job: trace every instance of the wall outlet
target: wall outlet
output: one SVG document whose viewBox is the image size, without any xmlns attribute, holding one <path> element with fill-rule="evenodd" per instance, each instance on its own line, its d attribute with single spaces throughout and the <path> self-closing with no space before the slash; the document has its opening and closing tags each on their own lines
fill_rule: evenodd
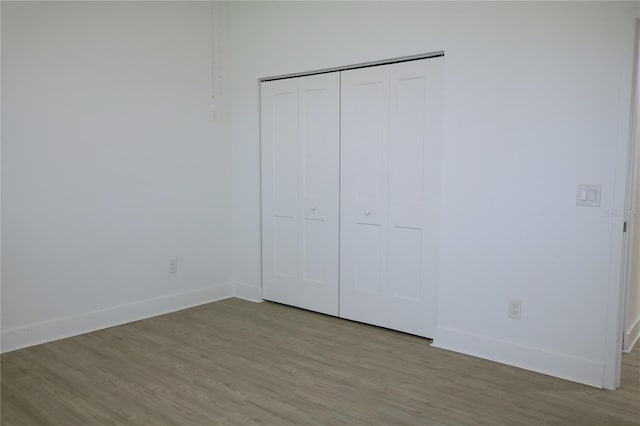
<svg viewBox="0 0 640 426">
<path fill-rule="evenodd" d="M 516 299 L 509 299 L 508 310 L 508 318 L 521 320 L 522 306 L 522 300 Z"/>
<path fill-rule="evenodd" d="M 171 259 L 169 263 L 169 272 L 170 274 L 177 273 L 178 263 L 177 259 Z"/>
</svg>

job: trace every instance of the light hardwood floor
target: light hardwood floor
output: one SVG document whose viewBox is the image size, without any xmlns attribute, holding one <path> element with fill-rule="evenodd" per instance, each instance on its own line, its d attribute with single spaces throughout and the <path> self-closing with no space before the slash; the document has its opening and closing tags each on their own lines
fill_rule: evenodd
<svg viewBox="0 0 640 426">
<path fill-rule="evenodd" d="M 640 424 L 640 350 L 624 356 L 622 390 L 606 391 L 430 347 L 426 339 L 270 303 L 255 304 L 234 298 L 174 313 L 5 354 L 2 358 L 1 425 L 145 425 L 307 425 L 373 424 L 377 425 L 484 424 L 530 425 L 535 424 L 615 425 Z"/>
</svg>

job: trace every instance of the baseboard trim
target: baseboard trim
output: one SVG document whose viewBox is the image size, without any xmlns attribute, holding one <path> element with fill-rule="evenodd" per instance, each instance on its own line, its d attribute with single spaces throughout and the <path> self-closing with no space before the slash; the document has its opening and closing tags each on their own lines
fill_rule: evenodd
<svg viewBox="0 0 640 426">
<path fill-rule="evenodd" d="M 233 282 L 235 297 L 245 300 L 254 302 L 259 303 L 263 301 L 262 296 L 262 288 L 239 282 Z"/>
<path fill-rule="evenodd" d="M 623 351 L 626 353 L 630 353 L 633 349 L 637 342 L 640 341 L 640 316 L 638 316 L 629 328 L 629 329 L 625 331 L 623 342 Z"/>
<path fill-rule="evenodd" d="M 599 388 L 603 388 L 604 382 L 604 363 L 560 353 L 549 351 L 512 342 L 444 327 L 437 327 L 436 336 L 432 344 L 434 347 L 453 351 L 509 365 L 556 377 L 588 385 Z"/>
<path fill-rule="evenodd" d="M 232 297 L 234 293 L 234 286 L 230 283 L 224 283 L 213 286 L 122 305 L 77 315 L 2 331 L 0 352 L 4 353 L 36 345 L 128 323 L 196 306 Z"/>
</svg>

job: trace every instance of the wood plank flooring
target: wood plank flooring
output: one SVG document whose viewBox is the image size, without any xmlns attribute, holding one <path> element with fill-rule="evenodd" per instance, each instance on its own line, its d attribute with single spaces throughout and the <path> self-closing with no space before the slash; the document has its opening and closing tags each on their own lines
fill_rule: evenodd
<svg viewBox="0 0 640 426">
<path fill-rule="evenodd" d="M 115 425 L 396 425 L 469 425 L 473 424 L 508 425 L 562 424 L 583 425 L 640 425 L 640 350 L 623 357 L 622 390 L 606 391 L 430 347 L 426 339 L 269 303 L 256 304 L 236 299 L 230 299 L 174 313 L 5 354 L 1 358 L 1 425 L 51 425 L 62 426 Z"/>
</svg>

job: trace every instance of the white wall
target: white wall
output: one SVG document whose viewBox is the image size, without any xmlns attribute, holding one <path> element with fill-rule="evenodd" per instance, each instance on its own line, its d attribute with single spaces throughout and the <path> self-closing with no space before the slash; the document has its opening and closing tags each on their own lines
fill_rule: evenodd
<svg viewBox="0 0 640 426">
<path fill-rule="evenodd" d="M 637 342 L 640 338 L 640 213 L 640 206 L 633 209 L 634 214 L 631 219 L 634 223 L 633 229 L 634 229 L 631 254 L 632 258 L 632 272 L 630 282 L 630 287 L 627 294 L 626 308 L 624 348 L 626 352 L 633 350 Z M 636 205 L 640 205 L 640 173 L 636 180 Z M 640 118 L 636 116 L 636 121 Z"/>
<path fill-rule="evenodd" d="M 217 121 L 213 123 L 211 105 L 212 68 L 211 5 L 207 2 L 14 2 L 2 1 L 2 349 L 7 350 L 173 310 L 231 295 L 231 149 L 224 101 L 218 101 Z M 178 274 L 167 274 L 171 257 L 179 259 Z"/>
<path fill-rule="evenodd" d="M 624 347 L 625 351 L 631 351 L 640 338 L 640 168 L 637 169 L 635 179 L 635 191 L 634 206 L 631 213 L 630 221 L 633 221 L 633 231 L 631 245 L 631 263 L 632 269 L 626 303 L 626 313 L 624 329 L 625 334 L 624 339 Z M 640 64 L 636 63 L 635 109 L 634 125 L 635 161 L 640 161 Z"/>
<path fill-rule="evenodd" d="M 445 50 L 445 99 L 442 220 L 439 309 L 436 345 L 602 387 L 607 354 L 606 327 L 613 314 L 607 310 L 617 271 L 612 249 L 618 247 L 619 221 L 606 214 L 609 209 L 623 205 L 615 179 L 628 142 L 630 94 L 637 4 L 439 3 L 405 2 L 304 3 L 237 2 L 230 7 L 232 88 L 233 190 L 233 279 L 258 292 L 260 284 L 259 173 L 259 117 L 258 78 L 438 50 Z M 576 185 L 581 183 L 603 184 L 602 208 L 576 207 Z M 507 320 L 507 302 L 510 297 L 523 299 L 522 321 Z"/>
<path fill-rule="evenodd" d="M 211 118 L 211 39 L 210 4 L 203 2 L 2 3 L 2 350 L 10 349 L 139 318 L 234 294 L 230 281 L 235 281 L 237 294 L 256 299 L 260 296 L 259 98 L 256 78 L 445 49 L 445 105 L 439 317 L 436 345 L 600 386 L 606 354 L 607 299 L 615 298 L 615 249 L 619 236 L 618 218 L 606 215 L 608 209 L 621 207 L 620 166 L 628 135 L 634 24 L 639 12 L 637 4 L 441 3 L 402 2 L 236 3 L 225 5 L 222 90 L 215 124 Z M 574 206 L 577 183 L 601 183 L 604 189 L 602 209 Z M 506 309 L 510 296 L 523 299 L 523 320 L 507 320 Z M 179 258 L 179 273 L 167 275 L 168 260 Z"/>
</svg>

